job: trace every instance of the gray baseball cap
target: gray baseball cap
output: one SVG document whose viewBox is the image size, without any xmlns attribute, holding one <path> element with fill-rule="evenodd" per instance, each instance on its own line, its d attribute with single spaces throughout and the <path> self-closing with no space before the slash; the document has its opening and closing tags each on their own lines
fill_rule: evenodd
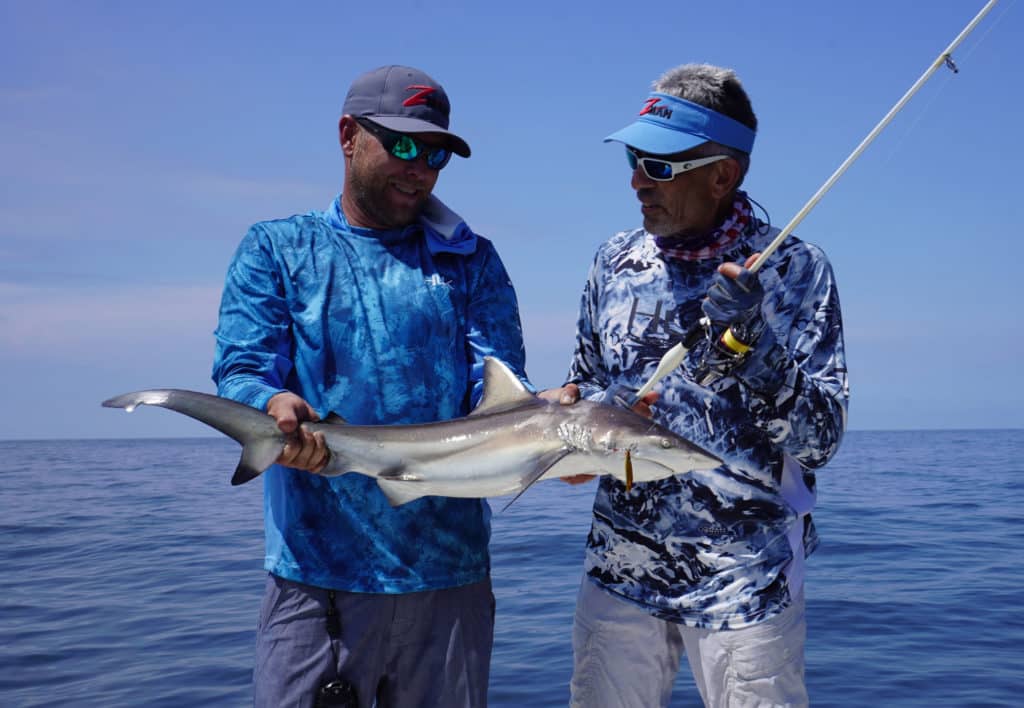
<svg viewBox="0 0 1024 708">
<path fill-rule="evenodd" d="M 465 140 L 449 131 L 450 102 L 442 86 L 423 71 L 408 66 L 390 65 L 372 70 L 355 79 L 348 92 L 343 108 L 343 113 L 357 117 L 366 117 L 385 128 L 404 133 L 440 133 L 448 136 L 450 150 L 467 159 L 470 155 L 470 149 Z"/>
</svg>

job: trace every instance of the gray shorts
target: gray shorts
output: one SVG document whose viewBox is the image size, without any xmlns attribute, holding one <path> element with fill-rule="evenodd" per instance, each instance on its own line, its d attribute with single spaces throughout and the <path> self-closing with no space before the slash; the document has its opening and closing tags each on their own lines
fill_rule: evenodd
<svg viewBox="0 0 1024 708">
<path fill-rule="evenodd" d="M 338 677 L 352 683 L 358 694 L 360 708 L 437 708 L 481 708 L 486 706 L 495 607 L 489 579 L 463 587 L 396 595 L 335 592 L 334 603 L 341 629 L 334 640 L 327 632 L 328 591 L 269 575 L 259 617 L 254 675 L 255 707 L 260 708 L 311 707 L 320 686 Z"/>
</svg>

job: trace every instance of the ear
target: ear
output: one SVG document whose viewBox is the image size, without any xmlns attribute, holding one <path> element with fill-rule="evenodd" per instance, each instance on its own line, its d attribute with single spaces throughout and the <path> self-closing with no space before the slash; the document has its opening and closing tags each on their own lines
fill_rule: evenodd
<svg viewBox="0 0 1024 708">
<path fill-rule="evenodd" d="M 354 118 L 350 115 L 346 114 L 341 117 L 339 121 L 339 142 L 343 153 L 346 158 L 351 158 L 354 151 L 355 136 L 358 131 L 358 125 Z"/>
<path fill-rule="evenodd" d="M 734 191 L 741 178 L 741 166 L 735 159 L 729 158 L 730 159 L 721 160 L 710 166 L 714 168 L 714 176 L 712 182 L 712 196 L 716 199 L 723 199 Z"/>
</svg>

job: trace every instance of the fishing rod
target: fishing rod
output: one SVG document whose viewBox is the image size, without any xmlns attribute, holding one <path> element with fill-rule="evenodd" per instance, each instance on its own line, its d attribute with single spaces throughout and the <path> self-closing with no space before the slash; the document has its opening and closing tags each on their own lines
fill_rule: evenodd
<svg viewBox="0 0 1024 708">
<path fill-rule="evenodd" d="M 748 270 L 756 273 L 789 235 L 878 135 L 940 66 L 946 66 L 955 73 L 959 71 L 952 59 L 952 53 L 996 4 L 997 0 L 990 0 L 951 43 L 938 56 L 921 76 L 862 141 L 791 220 L 761 253 Z M 688 329 L 682 340 L 667 351 L 662 357 L 656 370 L 649 380 L 637 392 L 630 402 L 633 406 L 654 388 L 656 383 L 679 365 L 687 352 L 701 339 L 710 322 L 707 317 L 702 317 Z M 746 351 L 747 346 L 739 341 L 729 328 L 723 336 L 722 344 L 738 354 Z"/>
</svg>

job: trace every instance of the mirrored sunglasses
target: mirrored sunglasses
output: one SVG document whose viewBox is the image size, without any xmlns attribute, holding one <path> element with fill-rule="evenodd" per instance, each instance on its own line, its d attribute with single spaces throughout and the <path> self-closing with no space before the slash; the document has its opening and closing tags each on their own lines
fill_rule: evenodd
<svg viewBox="0 0 1024 708">
<path fill-rule="evenodd" d="M 387 152 L 397 158 L 407 161 L 413 161 L 423 156 L 429 167 L 435 170 L 441 170 L 448 162 L 452 154 L 449 148 L 430 146 L 415 138 L 410 135 L 393 131 L 364 118 L 356 118 L 358 124 L 376 137 Z"/>
<path fill-rule="evenodd" d="M 728 158 L 728 155 L 717 155 L 677 162 L 657 158 L 642 156 L 627 145 L 626 150 L 627 160 L 630 168 L 634 170 L 639 166 L 647 177 L 655 181 L 670 181 L 679 174 Z"/>
</svg>

